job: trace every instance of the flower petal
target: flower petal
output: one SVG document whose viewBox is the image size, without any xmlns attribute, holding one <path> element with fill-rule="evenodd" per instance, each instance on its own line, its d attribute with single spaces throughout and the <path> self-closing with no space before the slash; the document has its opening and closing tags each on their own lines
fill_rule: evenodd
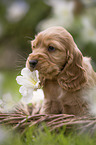
<svg viewBox="0 0 96 145">
<path fill-rule="evenodd" d="M 2 100 L 7 103 L 9 102 L 13 102 L 13 99 L 11 94 L 9 93 L 7 93 L 3 95 Z"/>
<path fill-rule="evenodd" d="M 40 81 L 38 81 L 35 86 L 34 89 L 38 89 Z"/>
<path fill-rule="evenodd" d="M 33 82 L 27 79 L 22 76 L 17 76 L 16 80 L 19 85 L 22 85 L 26 87 L 30 87 L 34 88 L 35 84 L 34 86 Z"/>
<path fill-rule="evenodd" d="M 32 103 L 35 104 L 44 100 L 44 94 L 42 89 L 38 89 L 38 90 L 33 92 Z"/>
<path fill-rule="evenodd" d="M 20 93 L 24 96 L 28 95 L 27 94 L 27 89 L 23 86 L 21 86 L 19 90 Z"/>
<path fill-rule="evenodd" d="M 30 95 L 28 96 L 23 96 L 21 100 L 23 102 L 27 104 L 32 103 L 32 96 Z"/>
<path fill-rule="evenodd" d="M 23 78 L 35 80 L 35 82 L 37 82 L 39 77 L 38 72 L 37 70 L 32 72 L 27 68 L 23 68 L 21 72 L 21 75 L 25 77 Z"/>
<path fill-rule="evenodd" d="M 25 78 L 29 78 L 29 75 L 31 71 L 27 68 L 23 68 L 21 72 L 21 75 L 25 77 Z"/>
<path fill-rule="evenodd" d="M 27 96 L 31 95 L 32 97 L 33 93 L 33 89 L 31 88 L 27 88 L 23 86 L 21 86 L 19 90 L 19 91 L 23 96 Z"/>
<path fill-rule="evenodd" d="M 35 82 L 39 81 L 39 75 L 37 70 L 35 71 L 33 71 L 31 75 L 31 78 L 35 80 Z"/>
</svg>

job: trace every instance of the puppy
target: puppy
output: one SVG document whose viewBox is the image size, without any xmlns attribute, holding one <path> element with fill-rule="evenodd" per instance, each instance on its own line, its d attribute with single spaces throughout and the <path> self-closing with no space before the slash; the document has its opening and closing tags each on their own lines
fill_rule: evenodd
<svg viewBox="0 0 96 145">
<path fill-rule="evenodd" d="M 35 70 L 39 70 L 41 84 L 43 84 L 43 89 L 45 97 L 43 106 L 41 110 L 41 113 L 51 114 L 60 113 L 68 114 L 81 115 L 88 113 L 88 105 L 87 100 L 83 98 L 89 95 L 89 90 L 91 90 L 96 84 L 96 73 L 94 72 L 90 62 L 90 58 L 84 57 L 78 48 L 69 32 L 67 32 L 64 28 L 60 27 L 51 27 L 46 30 L 39 33 L 31 43 L 32 45 L 32 52 L 29 56 L 27 60 L 26 65 L 31 71 Z"/>
</svg>

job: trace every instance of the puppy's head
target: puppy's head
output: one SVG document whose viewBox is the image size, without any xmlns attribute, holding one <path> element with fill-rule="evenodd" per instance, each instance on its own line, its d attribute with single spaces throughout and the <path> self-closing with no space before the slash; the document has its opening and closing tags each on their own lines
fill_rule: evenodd
<svg viewBox="0 0 96 145">
<path fill-rule="evenodd" d="M 60 27 L 51 27 L 44 31 L 40 32 L 32 42 L 31 41 L 32 47 L 32 52 L 29 56 L 27 60 L 26 65 L 31 71 L 36 70 L 38 70 L 40 74 L 41 75 L 46 79 L 57 79 L 60 86 L 65 89 L 68 90 L 77 90 L 81 84 L 84 84 L 86 79 L 85 78 L 85 72 L 82 66 L 82 58 L 83 58 L 81 53 L 74 42 L 73 38 L 72 37 L 64 28 Z"/>
<path fill-rule="evenodd" d="M 30 70 L 34 70 L 34 69 L 38 70 L 40 74 L 41 74 L 45 77 L 49 79 L 53 79 L 55 76 L 59 74 L 64 65 L 66 61 L 66 50 L 63 45 L 62 42 L 64 40 L 63 36 L 64 30 L 67 33 L 63 28 L 59 27 L 53 27 L 39 33 L 33 41 L 31 42 L 32 46 L 32 52 L 29 56 L 27 60 L 27 66 Z"/>
</svg>

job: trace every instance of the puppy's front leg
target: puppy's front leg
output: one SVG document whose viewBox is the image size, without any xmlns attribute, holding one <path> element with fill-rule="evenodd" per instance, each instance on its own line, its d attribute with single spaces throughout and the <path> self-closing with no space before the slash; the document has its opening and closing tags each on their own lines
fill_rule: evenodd
<svg viewBox="0 0 96 145">
<path fill-rule="evenodd" d="M 60 113 L 59 102 L 58 102 L 54 100 L 44 100 L 43 106 L 42 107 L 40 111 L 40 114 L 56 114 Z"/>
</svg>

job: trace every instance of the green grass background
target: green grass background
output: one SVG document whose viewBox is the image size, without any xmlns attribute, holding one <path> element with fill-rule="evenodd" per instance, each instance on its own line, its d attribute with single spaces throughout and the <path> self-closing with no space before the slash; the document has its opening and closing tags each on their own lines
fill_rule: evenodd
<svg viewBox="0 0 96 145">
<path fill-rule="evenodd" d="M 44 127 L 46 128 L 42 131 L 33 127 L 34 128 L 30 127 L 32 128 L 29 128 L 26 132 L 22 134 L 17 132 L 14 133 L 14 132 L 9 133 L 8 137 L 4 139 L 4 140 L 0 145 L 95 145 L 96 143 L 96 135 L 95 135 L 92 137 L 87 134 L 85 135 L 86 134 L 80 135 L 75 134 L 77 133 L 71 133 L 68 135 L 64 135 L 64 133 L 62 129 L 59 133 L 53 132 L 55 133 L 51 133 L 48 128 Z"/>
<path fill-rule="evenodd" d="M 4 77 L 4 81 L 2 85 L 3 90 L 2 93 L 5 94 L 10 93 L 11 94 L 14 101 L 19 101 L 22 96 L 21 95 L 19 92 L 20 85 L 17 84 L 16 79 L 17 76 L 20 75 L 20 71 L 18 72 L 19 71 L 14 71 L 10 70 L 12 71 L 4 71 L 0 72 L 2 73 Z"/>
</svg>

